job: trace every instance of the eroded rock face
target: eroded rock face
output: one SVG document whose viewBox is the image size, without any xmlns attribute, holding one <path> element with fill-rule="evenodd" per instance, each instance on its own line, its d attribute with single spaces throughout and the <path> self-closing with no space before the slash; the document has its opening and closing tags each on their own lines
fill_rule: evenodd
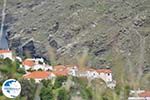
<svg viewBox="0 0 150 100">
<path fill-rule="evenodd" d="M 6 33 L 7 28 L 4 27 L 3 33 L 1 34 L 0 32 L 0 49 L 8 49 L 8 40 L 7 31 Z"/>
<path fill-rule="evenodd" d="M 150 38 L 149 34 L 150 32 L 149 28 L 150 10 L 149 6 L 150 2 L 149 0 L 143 0 L 145 1 L 139 0 L 134 1 L 132 0 L 99 0 L 101 1 L 93 0 L 47 0 L 24 0 L 20 1 L 16 0 L 8 0 L 7 13 L 12 16 L 6 23 L 10 25 L 9 30 L 11 34 L 9 38 L 11 48 L 17 48 L 29 39 L 33 37 L 32 47 L 30 43 L 25 45 L 25 47 L 30 49 L 33 55 L 42 55 L 46 57 L 48 54 L 47 52 L 49 47 L 55 48 L 56 50 L 57 59 L 61 62 L 64 62 L 59 59 L 66 58 L 72 60 L 72 62 L 86 50 L 87 50 L 93 61 L 96 60 L 95 62 L 101 62 L 100 59 L 104 59 L 111 54 L 114 49 L 116 52 L 120 52 L 124 55 L 131 54 L 133 57 L 140 53 L 140 44 L 141 38 L 137 32 L 139 32 L 143 39 L 145 37 L 145 44 L 149 43 L 149 38 Z M 149 63 L 149 58 L 150 54 L 148 49 L 150 45 L 145 45 L 145 57 L 144 61 Z M 90 65 L 96 66 L 98 64 L 95 64 L 91 61 Z M 112 48 L 115 47 L 115 49 Z"/>
</svg>

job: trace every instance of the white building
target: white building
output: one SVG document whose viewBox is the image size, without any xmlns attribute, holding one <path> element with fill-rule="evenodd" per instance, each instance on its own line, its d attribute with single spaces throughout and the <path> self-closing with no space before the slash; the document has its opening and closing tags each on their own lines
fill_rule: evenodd
<svg viewBox="0 0 150 100">
<path fill-rule="evenodd" d="M 34 60 L 30 59 L 25 59 L 22 63 L 22 64 L 26 71 L 30 69 L 34 69 L 33 68 L 35 64 Z"/>
<path fill-rule="evenodd" d="M 108 87 L 112 89 L 114 89 L 116 85 L 116 81 L 114 79 L 113 81 L 112 74 L 112 70 L 110 69 L 100 69 L 96 70 L 98 74 L 98 77 L 104 80 L 107 86 Z"/>
<path fill-rule="evenodd" d="M 150 97 L 129 97 L 128 100 L 150 100 Z"/>
<path fill-rule="evenodd" d="M 108 82 L 112 82 L 113 81 L 112 76 L 112 70 L 110 69 L 99 69 L 95 71 L 98 73 L 98 77 L 102 79 L 107 83 Z"/>
<path fill-rule="evenodd" d="M 53 67 L 48 65 L 45 65 L 45 66 L 44 70 L 47 71 L 52 71 L 53 69 Z"/>
<path fill-rule="evenodd" d="M 98 78 L 98 74 L 95 69 L 88 69 L 86 70 L 87 76 L 88 78 L 92 78 L 93 79 Z"/>
<path fill-rule="evenodd" d="M 150 100 L 150 91 L 140 90 L 135 91 L 131 90 L 130 93 L 130 97 L 128 97 L 128 100 Z"/>
<path fill-rule="evenodd" d="M 25 79 L 34 79 L 36 83 L 38 83 L 43 80 L 46 79 L 52 79 L 56 77 L 53 73 L 45 71 L 33 71 L 35 72 L 28 73 L 23 76 Z"/>
<path fill-rule="evenodd" d="M 74 73 L 74 75 L 81 77 L 94 78 L 92 79 L 99 78 L 100 78 L 106 82 L 106 83 L 109 82 L 109 83 L 113 81 L 112 74 L 112 70 L 110 69 L 98 69 L 87 68 L 83 69 L 82 70 L 80 69 L 71 69 L 72 73 Z"/>
<path fill-rule="evenodd" d="M 69 75 L 69 71 L 70 67 L 67 67 L 63 65 L 56 65 L 58 66 L 53 66 L 53 73 L 57 76 L 68 76 Z"/>
<path fill-rule="evenodd" d="M 5 59 L 6 58 L 10 58 L 8 59 L 14 60 L 13 57 L 12 51 L 8 50 L 0 50 L 0 58 Z"/>
<path fill-rule="evenodd" d="M 25 59 L 22 63 L 22 64 L 27 72 L 28 70 L 32 69 L 30 70 L 41 70 L 39 69 L 47 71 L 48 70 L 52 70 L 52 66 L 50 66 L 46 65 L 43 58 L 36 58 L 32 59 Z"/>
<path fill-rule="evenodd" d="M 73 66 L 69 67 L 69 73 L 68 74 L 72 76 L 77 76 L 78 69 L 77 66 Z"/>
<path fill-rule="evenodd" d="M 112 70 L 110 69 L 100 69 L 86 68 L 79 69 L 77 66 L 72 66 L 74 67 L 69 67 L 69 75 L 79 77 L 86 77 L 92 79 L 100 78 L 100 79 L 104 80 L 104 81 L 108 87 L 113 88 L 116 86 L 116 81 L 113 80 L 112 75 Z"/>
<path fill-rule="evenodd" d="M 86 77 L 92 79 L 96 79 L 97 78 L 98 79 L 99 78 L 103 80 L 104 80 L 105 84 L 106 82 L 107 87 L 112 88 L 113 89 L 116 85 L 116 81 L 113 80 L 112 75 L 112 70 L 110 69 L 97 69 L 87 68 L 81 69 L 83 70 L 76 68 L 78 67 L 73 67 L 75 68 L 71 68 L 70 73 L 70 75 L 80 77 Z"/>
<path fill-rule="evenodd" d="M 20 62 L 22 62 L 22 58 L 18 56 L 17 56 L 14 58 Z"/>
<path fill-rule="evenodd" d="M 107 87 L 112 88 L 110 89 L 114 89 L 116 86 L 116 81 L 114 80 L 106 83 Z"/>
<path fill-rule="evenodd" d="M 78 77 L 82 77 L 93 78 L 97 78 L 98 77 L 98 73 L 96 72 L 97 71 L 91 68 L 84 68 L 80 69 L 76 66 L 72 66 L 68 68 L 69 70 L 69 75 Z"/>
</svg>

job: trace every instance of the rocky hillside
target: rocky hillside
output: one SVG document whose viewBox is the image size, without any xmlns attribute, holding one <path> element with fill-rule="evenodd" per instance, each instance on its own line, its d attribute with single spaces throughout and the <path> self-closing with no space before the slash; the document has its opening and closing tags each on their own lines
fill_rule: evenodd
<svg viewBox="0 0 150 100">
<path fill-rule="evenodd" d="M 6 24 L 8 28 L 10 48 L 19 51 L 23 50 L 27 50 L 34 56 L 42 56 L 48 59 L 49 48 L 54 48 L 56 52 L 50 53 L 54 56 L 56 53 L 56 58 L 58 61 L 58 63 L 62 63 L 69 64 L 76 63 L 78 58 L 84 59 L 81 63 L 88 57 L 89 62 L 87 64 L 90 66 L 97 66 L 103 63 L 110 63 L 115 55 L 119 54 L 129 65 L 127 66 L 138 66 L 142 67 L 149 66 L 150 60 L 150 11 L 150 0 L 7 0 L 7 9 Z M 2 0 L 0 2 L 0 10 L 2 10 Z"/>
</svg>

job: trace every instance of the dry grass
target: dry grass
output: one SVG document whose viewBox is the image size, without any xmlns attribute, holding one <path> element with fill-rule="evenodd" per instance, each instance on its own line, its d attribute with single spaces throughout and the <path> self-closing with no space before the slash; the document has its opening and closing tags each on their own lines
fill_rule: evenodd
<svg viewBox="0 0 150 100">
<path fill-rule="evenodd" d="M 51 65 L 53 66 L 57 65 L 56 52 L 56 50 L 55 49 L 50 47 L 48 50 L 48 54 Z"/>
</svg>

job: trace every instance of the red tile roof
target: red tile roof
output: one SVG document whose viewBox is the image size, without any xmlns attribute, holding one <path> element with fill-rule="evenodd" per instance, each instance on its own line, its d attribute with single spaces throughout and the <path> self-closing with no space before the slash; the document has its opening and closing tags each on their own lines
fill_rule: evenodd
<svg viewBox="0 0 150 100">
<path fill-rule="evenodd" d="M 35 62 L 32 60 L 27 59 L 23 61 L 22 64 L 28 66 L 32 67 L 33 66 L 35 65 Z"/>
<path fill-rule="evenodd" d="M 112 73 L 112 70 L 110 69 L 97 69 L 96 71 L 99 73 Z"/>
<path fill-rule="evenodd" d="M 53 74 L 52 73 L 44 71 L 35 71 L 30 73 L 29 73 L 25 75 L 24 74 L 24 78 L 28 78 L 37 79 L 45 79 L 49 77 L 49 75 Z"/>
<path fill-rule="evenodd" d="M 61 71 L 67 68 L 66 66 L 62 65 L 56 65 L 58 66 L 54 66 L 54 71 Z"/>
<path fill-rule="evenodd" d="M 58 65 L 54 66 L 54 68 L 65 68 L 67 66 L 63 65 Z"/>
<path fill-rule="evenodd" d="M 0 53 L 9 53 L 13 51 L 7 50 L 0 50 Z"/>
<path fill-rule="evenodd" d="M 76 67 L 78 68 L 80 66 L 74 65 L 64 65 L 69 68 Z"/>
<path fill-rule="evenodd" d="M 92 68 L 88 68 L 85 70 L 90 71 L 96 71 L 96 70 Z"/>
<path fill-rule="evenodd" d="M 53 73 L 57 76 L 67 76 L 68 75 L 68 71 L 66 70 L 62 71 L 54 71 Z"/>
<path fill-rule="evenodd" d="M 150 91 L 146 91 L 141 93 L 138 95 L 141 97 L 150 97 Z"/>
<path fill-rule="evenodd" d="M 59 66 L 54 66 L 54 68 L 53 73 L 57 76 L 67 76 L 69 71 L 68 67 L 67 67 L 63 65 L 57 65 Z"/>
</svg>

